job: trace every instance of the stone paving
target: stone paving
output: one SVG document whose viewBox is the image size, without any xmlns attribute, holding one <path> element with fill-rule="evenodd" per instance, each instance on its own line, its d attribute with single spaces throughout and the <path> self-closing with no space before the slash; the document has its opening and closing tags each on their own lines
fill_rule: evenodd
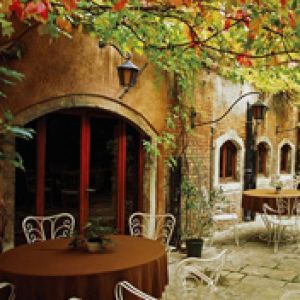
<svg viewBox="0 0 300 300">
<path fill-rule="evenodd" d="M 296 243 L 292 243 L 280 245 L 278 254 L 274 254 L 273 249 L 273 245 L 269 245 L 265 242 L 258 239 L 258 234 L 265 231 L 264 226 L 258 217 L 258 221 L 239 224 L 240 232 L 240 247 L 235 246 L 233 235 L 233 231 L 226 231 L 216 237 L 215 241 L 213 246 L 218 249 L 228 249 L 225 267 L 222 272 L 217 292 L 208 299 L 217 299 L 232 300 L 236 299 L 255 300 L 279 300 L 284 293 L 293 290 L 300 290 L 300 247 L 299 250 Z M 173 272 L 175 264 L 170 264 L 170 279 L 174 275 Z M 207 299 L 209 298 L 200 296 L 196 299 Z M 291 299 L 300 299 L 300 296 Z"/>
</svg>

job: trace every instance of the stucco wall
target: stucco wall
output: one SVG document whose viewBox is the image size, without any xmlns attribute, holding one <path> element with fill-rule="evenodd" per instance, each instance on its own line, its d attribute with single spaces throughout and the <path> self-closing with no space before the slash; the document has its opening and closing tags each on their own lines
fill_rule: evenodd
<svg viewBox="0 0 300 300">
<path fill-rule="evenodd" d="M 99 49 L 98 40 L 83 34 L 75 33 L 72 40 L 65 37 L 53 40 L 46 36 L 40 36 L 36 27 L 28 32 L 21 40 L 25 45 L 26 50 L 22 59 L 10 62 L 9 66 L 25 74 L 25 79 L 13 87 L 0 86 L 8 94 L 8 102 L 14 113 L 18 113 L 40 102 L 51 101 L 51 98 L 73 94 L 98 94 L 116 98 L 122 91 L 119 85 L 116 67 L 124 61 L 115 49 L 108 46 L 104 49 Z M 157 74 L 152 66 L 148 65 L 138 79 L 137 85 L 129 91 L 122 101 L 139 112 L 159 131 L 163 128 L 167 106 L 167 93 L 166 80 L 161 80 L 159 85 L 155 79 Z M 142 67 L 145 62 L 143 58 L 135 55 L 132 60 L 137 66 Z"/>
</svg>

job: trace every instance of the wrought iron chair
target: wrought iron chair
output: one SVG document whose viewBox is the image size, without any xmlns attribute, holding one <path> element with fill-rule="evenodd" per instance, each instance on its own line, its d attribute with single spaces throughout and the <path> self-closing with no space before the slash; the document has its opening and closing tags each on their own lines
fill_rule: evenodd
<svg viewBox="0 0 300 300">
<path fill-rule="evenodd" d="M 137 288 L 133 286 L 133 285 L 126 281 L 121 281 L 117 283 L 115 287 L 115 299 L 117 300 L 121 300 L 125 299 L 123 294 L 123 290 L 125 290 L 129 292 L 131 294 L 136 296 L 140 299 L 147 300 L 159 300 L 143 292 Z"/>
<path fill-rule="evenodd" d="M 6 282 L 0 282 L 0 289 L 10 288 L 10 293 L 8 299 L 9 300 L 14 300 L 15 298 L 15 287 L 12 283 Z"/>
<path fill-rule="evenodd" d="M 217 285 L 221 272 L 225 264 L 226 256 L 226 249 L 217 255 L 213 257 L 208 259 L 192 257 L 184 259 L 177 264 L 175 271 L 175 275 L 174 282 L 178 289 L 182 291 L 189 292 L 197 290 L 203 290 L 203 284 L 207 285 L 209 294 L 217 290 L 216 284 Z"/>
<path fill-rule="evenodd" d="M 288 291 L 284 294 L 281 296 L 280 300 L 296 300 L 300 299 L 300 291 L 298 290 L 294 290 L 292 291 Z"/>
<path fill-rule="evenodd" d="M 160 241 L 165 245 L 167 250 L 170 250 L 171 247 L 169 245 L 175 225 L 176 221 L 175 217 L 170 213 L 158 215 L 151 215 L 147 213 L 136 212 L 129 216 L 129 224 L 130 234 L 133 236 L 137 236 Z"/>
<path fill-rule="evenodd" d="M 50 230 L 49 235 L 50 239 L 63 238 L 71 236 L 73 233 L 75 225 L 75 219 L 71 214 L 67 213 L 61 213 L 56 215 L 48 216 L 29 216 L 25 218 L 22 223 L 22 227 L 28 244 L 30 244 L 38 241 L 42 241 L 47 239 L 47 235 L 45 227 L 45 224 L 49 224 L 50 228 L 48 229 Z"/>
<path fill-rule="evenodd" d="M 298 223 L 297 221 L 300 210 L 300 203 L 295 200 L 293 206 L 291 206 L 291 199 L 284 199 L 280 197 L 276 199 L 277 209 L 271 208 L 268 204 L 264 203 L 263 206 L 263 213 L 261 216 L 264 223 L 267 229 L 267 239 L 268 243 L 274 242 L 274 253 L 278 253 L 279 244 L 282 240 L 284 234 L 286 230 L 291 230 L 291 236 L 286 235 L 287 239 L 295 239 L 298 228 Z"/>
<path fill-rule="evenodd" d="M 238 225 L 239 219 L 238 215 L 234 212 L 233 213 L 231 208 L 230 203 L 222 202 L 220 203 L 216 203 L 215 206 L 213 217 L 214 227 L 215 229 L 216 224 L 219 223 L 229 222 L 233 223 L 234 229 L 234 238 L 237 246 L 239 246 L 239 236 Z"/>
</svg>

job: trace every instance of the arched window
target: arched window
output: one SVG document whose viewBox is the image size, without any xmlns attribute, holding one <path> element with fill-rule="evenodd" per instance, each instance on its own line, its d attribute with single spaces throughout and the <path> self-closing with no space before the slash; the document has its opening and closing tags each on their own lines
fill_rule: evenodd
<svg viewBox="0 0 300 300">
<path fill-rule="evenodd" d="M 292 151 L 291 150 L 291 146 L 287 144 L 285 144 L 281 147 L 280 154 L 280 173 L 291 173 L 291 155 Z"/>
<path fill-rule="evenodd" d="M 221 181 L 235 180 L 236 179 L 236 175 L 237 155 L 237 149 L 235 145 L 230 141 L 228 141 L 224 143 L 220 149 L 220 177 Z"/>
<path fill-rule="evenodd" d="M 267 176 L 267 165 L 268 151 L 267 144 L 263 142 L 262 142 L 258 144 L 257 149 L 257 173 L 260 175 Z"/>
</svg>

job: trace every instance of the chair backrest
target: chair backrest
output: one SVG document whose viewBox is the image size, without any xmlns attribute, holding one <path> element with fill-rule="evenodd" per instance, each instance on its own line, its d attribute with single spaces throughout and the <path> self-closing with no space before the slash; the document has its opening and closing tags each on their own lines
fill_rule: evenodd
<svg viewBox="0 0 300 300">
<path fill-rule="evenodd" d="M 132 294 L 136 296 L 140 299 L 147 300 L 159 300 L 143 292 L 137 288 L 133 286 L 133 285 L 126 281 L 121 281 L 117 283 L 115 287 L 115 299 L 117 300 L 121 300 L 125 299 L 123 294 L 123 290 L 125 290 Z"/>
<path fill-rule="evenodd" d="M 10 288 L 10 293 L 8 299 L 9 300 L 14 300 L 15 298 L 15 287 L 12 283 L 6 282 L 0 282 L 0 289 Z"/>
<path fill-rule="evenodd" d="M 33 243 L 37 241 L 42 241 L 47 239 L 47 235 L 45 227 L 46 227 L 48 223 L 50 239 L 70 237 L 73 233 L 75 225 L 75 219 L 71 214 L 67 213 L 61 213 L 56 215 L 48 216 L 29 216 L 25 218 L 22 223 L 23 230 L 28 244 Z"/>
<path fill-rule="evenodd" d="M 168 246 L 173 233 L 176 221 L 175 217 L 170 213 L 158 215 L 152 215 L 145 213 L 137 212 L 130 215 L 129 220 L 129 224 L 130 234 L 133 236 L 138 236 L 161 241 L 167 248 Z"/>
<path fill-rule="evenodd" d="M 277 210 L 278 212 L 276 213 L 280 216 L 283 215 L 292 216 L 290 215 L 295 215 L 299 216 L 300 214 L 300 200 L 297 198 L 292 198 L 294 197 L 288 198 L 284 197 L 286 198 L 277 197 L 276 200 Z"/>
<path fill-rule="evenodd" d="M 284 294 L 282 296 L 280 299 L 281 300 L 296 300 L 300 299 L 300 291 L 298 290 L 294 290 L 292 291 L 288 291 Z"/>
<path fill-rule="evenodd" d="M 225 264 L 226 257 L 225 255 L 227 250 L 225 249 L 217 255 L 211 258 L 207 259 L 192 257 L 184 259 L 177 264 L 175 271 L 176 277 L 175 281 L 177 281 L 176 285 L 181 286 L 185 290 L 189 288 L 189 284 L 192 280 L 196 283 L 202 283 L 207 284 L 212 291 L 216 289 L 216 285 L 219 279 L 222 270 Z M 191 287 L 195 289 L 195 286 Z"/>
</svg>

